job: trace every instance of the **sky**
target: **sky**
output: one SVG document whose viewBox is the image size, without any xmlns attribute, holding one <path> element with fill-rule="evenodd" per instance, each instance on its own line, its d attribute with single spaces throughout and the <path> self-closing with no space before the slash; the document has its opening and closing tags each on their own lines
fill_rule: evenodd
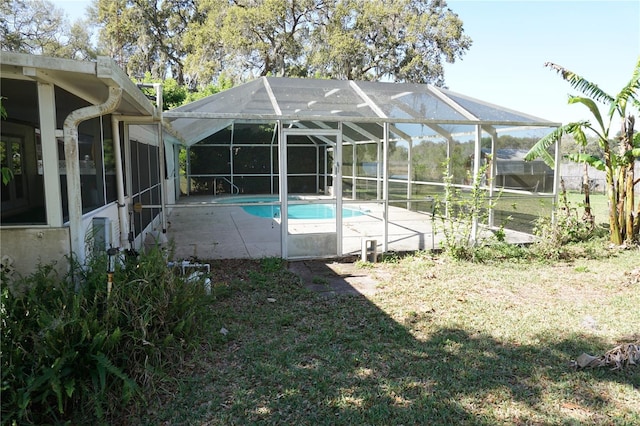
<svg viewBox="0 0 640 426">
<path fill-rule="evenodd" d="M 474 41 L 471 47 L 459 60 L 445 66 L 445 83 L 450 90 L 488 102 L 555 122 L 562 123 L 592 118 L 584 105 L 567 105 L 567 94 L 580 95 L 554 71 L 544 66 L 545 62 L 553 62 L 566 68 L 595 83 L 606 92 L 614 96 L 629 82 L 635 65 L 640 57 L 640 0 L 492 0 L 447 0 L 448 6 L 463 22 L 464 31 Z M 71 20 L 83 17 L 89 0 L 53 0 L 55 5 L 65 10 Z"/>
</svg>

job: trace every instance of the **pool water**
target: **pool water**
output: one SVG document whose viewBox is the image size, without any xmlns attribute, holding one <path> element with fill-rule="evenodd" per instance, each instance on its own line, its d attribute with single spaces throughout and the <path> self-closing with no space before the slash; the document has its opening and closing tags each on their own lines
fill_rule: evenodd
<svg viewBox="0 0 640 426">
<path fill-rule="evenodd" d="M 263 205 L 259 203 L 277 202 L 277 198 L 271 197 L 239 197 L 237 198 L 231 198 L 217 201 L 217 203 L 227 204 L 234 203 L 256 203 L 256 205 L 242 206 L 243 210 L 252 215 L 264 218 L 269 218 L 280 217 L 280 206 L 274 205 Z M 332 204 L 296 204 L 288 206 L 288 219 L 335 219 L 336 215 L 336 206 Z M 364 211 L 343 207 L 342 212 L 343 218 L 355 217 L 365 215 Z M 300 200 L 296 197 L 292 197 L 293 200 Z"/>
<path fill-rule="evenodd" d="M 334 219 L 336 216 L 336 206 L 328 204 L 297 204 L 288 206 L 288 219 Z M 257 205 L 255 206 L 244 206 L 242 207 L 246 212 L 255 216 L 266 218 L 280 217 L 280 206 L 267 206 Z M 364 214 L 363 211 L 347 208 L 343 208 L 343 218 L 360 216 Z"/>
</svg>

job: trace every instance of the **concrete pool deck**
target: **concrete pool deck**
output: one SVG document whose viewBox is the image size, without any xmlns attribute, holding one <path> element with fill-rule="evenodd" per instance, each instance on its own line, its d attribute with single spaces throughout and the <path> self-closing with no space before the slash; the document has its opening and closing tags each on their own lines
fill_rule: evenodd
<svg viewBox="0 0 640 426">
<path fill-rule="evenodd" d="M 173 259 L 255 259 L 267 257 L 282 257 L 281 244 L 281 218 L 263 218 L 249 214 L 239 206 L 214 205 L 209 197 L 182 197 L 179 204 L 167 206 L 168 225 L 167 236 L 174 249 Z M 430 214 L 413 212 L 399 207 L 389 207 L 388 241 L 387 252 L 400 252 L 439 249 L 443 234 L 433 231 L 433 221 Z M 345 200 L 344 205 L 355 206 L 368 211 L 365 215 L 343 219 L 342 230 L 342 253 L 335 253 L 335 257 L 360 255 L 363 239 L 378 241 L 377 253 L 383 253 L 384 224 L 381 205 Z M 288 234 L 304 238 L 304 234 L 335 233 L 335 221 L 324 219 L 289 219 Z M 533 235 L 505 229 L 507 242 L 520 244 L 533 242 Z M 484 231 L 486 236 L 491 231 Z M 315 238 L 309 234 L 309 239 Z M 310 258 L 315 256 L 302 256 Z"/>
</svg>

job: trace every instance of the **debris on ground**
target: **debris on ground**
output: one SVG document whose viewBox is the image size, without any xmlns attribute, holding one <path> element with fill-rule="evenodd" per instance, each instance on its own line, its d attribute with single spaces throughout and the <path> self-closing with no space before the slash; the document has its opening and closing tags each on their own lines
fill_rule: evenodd
<svg viewBox="0 0 640 426">
<path fill-rule="evenodd" d="M 584 353 L 579 356 L 576 360 L 571 362 L 574 368 L 591 368 L 610 367 L 614 370 L 621 369 L 633 365 L 640 364 L 640 340 L 634 343 L 627 343 L 619 345 L 608 351 L 603 355 L 599 356 L 595 356 Z"/>
<path fill-rule="evenodd" d="M 625 272 L 625 273 L 629 278 L 628 277 L 627 285 L 631 286 L 632 285 L 636 285 L 640 284 L 640 267 L 629 272 Z"/>
</svg>

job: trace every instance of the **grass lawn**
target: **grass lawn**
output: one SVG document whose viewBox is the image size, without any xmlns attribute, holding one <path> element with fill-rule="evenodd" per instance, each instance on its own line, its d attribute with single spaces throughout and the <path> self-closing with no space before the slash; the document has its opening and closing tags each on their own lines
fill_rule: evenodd
<svg viewBox="0 0 640 426">
<path fill-rule="evenodd" d="M 222 271 L 215 284 L 211 307 L 216 312 L 210 342 L 188 360 L 171 399 L 151 401 L 143 423 L 228 425 L 263 424 L 309 425 L 520 424 L 640 424 L 640 368 L 576 370 L 569 363 L 583 352 L 598 356 L 618 344 L 640 339 L 640 284 L 630 272 L 639 266 L 640 253 L 636 248 L 596 260 L 580 259 L 571 262 L 541 263 L 510 261 L 487 264 L 458 263 L 424 254 L 371 265 L 360 265 L 358 271 L 379 280 L 378 290 L 373 296 L 322 296 L 307 289 L 275 259 L 229 263 L 212 261 L 213 270 Z"/>
</svg>

